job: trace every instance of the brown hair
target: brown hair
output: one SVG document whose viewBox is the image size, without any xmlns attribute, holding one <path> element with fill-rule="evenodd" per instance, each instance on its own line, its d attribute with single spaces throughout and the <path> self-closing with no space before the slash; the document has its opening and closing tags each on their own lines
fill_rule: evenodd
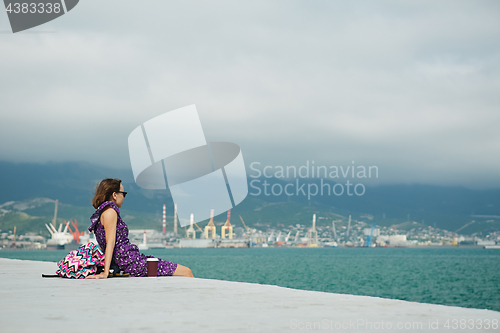
<svg viewBox="0 0 500 333">
<path fill-rule="evenodd" d="M 106 201 L 111 201 L 110 199 L 113 193 L 120 191 L 121 180 L 116 178 L 112 179 L 113 178 L 108 178 L 103 180 L 98 184 L 96 186 L 94 197 L 92 200 L 92 205 L 96 210 L 100 205 Z"/>
</svg>

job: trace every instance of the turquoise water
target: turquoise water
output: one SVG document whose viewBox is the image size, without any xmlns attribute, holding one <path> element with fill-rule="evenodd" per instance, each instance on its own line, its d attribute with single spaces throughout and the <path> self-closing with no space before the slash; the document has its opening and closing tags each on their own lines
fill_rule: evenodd
<svg viewBox="0 0 500 333">
<path fill-rule="evenodd" d="M 195 277 L 275 285 L 298 289 L 381 297 L 426 303 L 442 304 L 500 311 L 500 250 L 456 248 L 445 249 L 407 248 L 238 248 L 231 249 L 218 248 L 214 249 L 167 249 L 143 251 L 149 254 L 190 267 Z M 52 261 L 56 262 L 64 257 L 67 251 L 0 251 L 0 257 L 22 259 Z"/>
</svg>

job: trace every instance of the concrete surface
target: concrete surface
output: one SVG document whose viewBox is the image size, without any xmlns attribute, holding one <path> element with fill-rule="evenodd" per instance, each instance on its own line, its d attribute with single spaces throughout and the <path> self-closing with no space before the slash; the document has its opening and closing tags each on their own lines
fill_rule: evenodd
<svg viewBox="0 0 500 333">
<path fill-rule="evenodd" d="M 42 278 L 41 273 L 52 274 L 56 271 L 56 263 L 5 259 L 0 259 L 0 332 L 167 332 L 281 332 L 304 331 L 369 332 L 444 332 L 494 332 L 500 329 L 485 329 L 486 322 L 500 321 L 500 312 L 411 302 L 370 297 L 298 290 L 274 286 L 196 278 L 174 277 L 148 278 L 116 278 L 101 280 L 76 280 L 57 278 Z M 466 320 L 471 329 L 460 329 L 460 320 Z M 449 319 L 450 329 L 443 327 Z M 456 319 L 457 329 L 452 328 Z"/>
</svg>

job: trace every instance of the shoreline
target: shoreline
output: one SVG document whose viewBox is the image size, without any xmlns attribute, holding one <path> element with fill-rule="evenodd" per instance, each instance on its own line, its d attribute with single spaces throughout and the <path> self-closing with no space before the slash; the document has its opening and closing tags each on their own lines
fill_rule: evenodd
<svg viewBox="0 0 500 333">
<path fill-rule="evenodd" d="M 333 247 L 327 246 L 323 247 L 303 246 L 275 246 L 271 245 L 266 247 L 261 246 L 245 247 L 237 247 L 233 248 L 229 247 L 209 247 L 205 248 L 201 247 L 200 248 L 194 247 L 182 247 L 184 248 L 176 247 L 153 248 L 144 251 L 152 250 L 156 250 L 187 249 L 206 249 L 210 248 L 217 249 L 244 249 L 261 248 L 265 249 L 274 248 L 289 248 L 312 249 L 347 249 L 362 248 L 366 249 L 387 248 L 405 248 L 434 249 L 458 249 L 456 248 L 465 249 L 488 249 L 483 245 L 445 245 L 439 246 L 433 245 L 397 246 L 380 246 L 372 247 L 350 246 L 339 246 Z M 70 252 L 70 250 L 65 250 L 61 249 L 55 250 L 42 249 L 26 248 L 0 248 L 0 251 L 4 251 L 9 252 L 18 251 L 22 252 L 29 251 L 63 251 Z"/>
</svg>

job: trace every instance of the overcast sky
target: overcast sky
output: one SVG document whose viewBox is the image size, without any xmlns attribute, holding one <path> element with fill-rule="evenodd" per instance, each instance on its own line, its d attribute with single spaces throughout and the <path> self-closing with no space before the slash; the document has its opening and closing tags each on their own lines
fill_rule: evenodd
<svg viewBox="0 0 500 333">
<path fill-rule="evenodd" d="M 366 165 L 380 168 L 376 184 L 413 183 L 467 186 L 473 188 L 500 188 L 500 2 L 496 1 L 253 1 L 103 1 L 83 0 L 69 13 L 53 21 L 22 33 L 12 34 L 5 11 L 0 12 L 0 159 L 10 161 L 82 161 L 131 170 L 127 144 L 129 133 L 143 122 L 173 109 L 196 103 L 207 141 L 230 141 L 241 147 L 246 165 L 257 161 L 264 165 L 303 165 L 308 161 L 328 166 Z"/>
</svg>

